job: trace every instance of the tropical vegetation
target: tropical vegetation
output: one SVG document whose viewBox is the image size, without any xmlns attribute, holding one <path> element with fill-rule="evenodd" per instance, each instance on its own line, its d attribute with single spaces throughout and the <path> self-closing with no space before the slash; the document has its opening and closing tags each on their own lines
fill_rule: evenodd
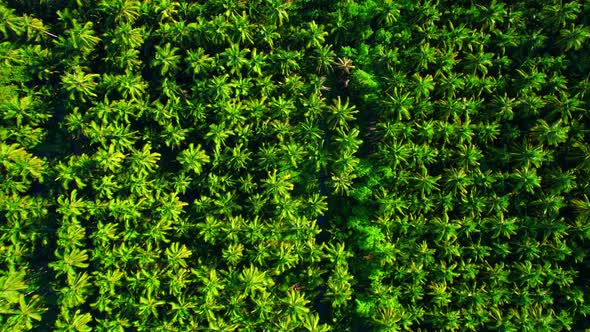
<svg viewBox="0 0 590 332">
<path fill-rule="evenodd" d="M 456 331 L 550 331 L 590 329 L 590 2 L 586 0 L 493 1 L 381 0 L 200 0 L 196 1 L 148 0 L 0 0 L 0 331 Z"/>
</svg>

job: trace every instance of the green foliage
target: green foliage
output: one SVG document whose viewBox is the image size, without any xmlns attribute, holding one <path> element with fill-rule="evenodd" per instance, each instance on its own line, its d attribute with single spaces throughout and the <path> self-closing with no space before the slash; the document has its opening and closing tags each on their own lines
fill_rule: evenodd
<svg viewBox="0 0 590 332">
<path fill-rule="evenodd" d="M 462 330 L 551 331 L 588 329 L 590 210 L 590 146 L 588 139 L 590 6 L 580 1 L 410 1 L 368 0 L 142 1 L 136 0 L 0 1 L 0 331 L 201 331 L 419 331 Z"/>
</svg>

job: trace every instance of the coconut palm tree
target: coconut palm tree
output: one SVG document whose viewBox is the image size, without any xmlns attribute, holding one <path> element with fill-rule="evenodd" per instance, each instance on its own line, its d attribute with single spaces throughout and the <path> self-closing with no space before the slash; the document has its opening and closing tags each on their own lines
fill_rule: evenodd
<svg viewBox="0 0 590 332">
<path fill-rule="evenodd" d="M 565 28 L 560 31 L 560 38 L 557 43 L 566 51 L 572 49 L 577 50 L 581 49 L 587 39 L 590 38 L 590 28 L 586 26 L 579 25 L 575 25 L 572 23 L 569 29 Z"/>
<path fill-rule="evenodd" d="M 253 48 L 251 52 L 250 53 L 250 59 L 247 66 L 249 71 L 255 73 L 259 76 L 263 76 L 263 71 L 266 66 L 266 61 L 268 56 L 261 51 L 259 53 L 256 48 Z"/>
<path fill-rule="evenodd" d="M 522 189 L 529 193 L 534 193 L 535 188 L 541 188 L 541 177 L 537 175 L 537 171 L 535 168 L 525 167 L 527 166 L 516 169 L 510 176 L 515 180 L 515 191 Z"/>
<path fill-rule="evenodd" d="M 124 98 L 129 98 L 133 101 L 140 101 L 145 94 L 148 85 L 149 84 L 142 79 L 141 75 L 134 74 L 130 71 L 126 69 L 125 75 L 120 77 L 116 85 L 117 90 L 119 91 Z"/>
<path fill-rule="evenodd" d="M 424 77 L 417 73 L 416 72 L 413 76 L 414 85 L 413 83 L 414 92 L 419 100 L 422 97 L 429 97 L 431 91 L 435 90 L 435 85 L 433 77 L 431 75 L 427 75 Z M 394 92 L 395 94 L 395 89 Z"/>
<path fill-rule="evenodd" d="M 96 80 L 100 75 L 91 73 L 89 74 L 85 73 L 83 68 L 79 66 L 75 66 L 72 71 L 65 74 L 61 79 L 62 85 L 72 101 L 79 97 L 82 102 L 86 102 L 88 98 L 97 97 L 95 90 L 98 85 Z"/>
<path fill-rule="evenodd" d="M 140 0 L 116 0 L 114 1 L 100 1 L 98 5 L 99 10 L 108 14 L 110 24 L 114 23 L 118 25 L 122 23 L 132 23 L 136 20 L 139 15 L 140 5 Z"/>
<path fill-rule="evenodd" d="M 197 174 L 200 174 L 202 171 L 203 165 L 210 162 L 210 158 L 201 147 L 199 144 L 195 147 L 193 143 L 190 143 L 188 148 L 182 151 L 176 159 L 180 162 L 184 169 L 191 170 Z"/>
<path fill-rule="evenodd" d="M 332 70 L 332 66 L 334 62 L 334 58 L 336 57 L 336 53 L 332 49 L 332 44 L 327 44 L 325 45 L 321 45 L 314 49 L 315 58 L 317 63 L 316 70 L 319 74 L 330 72 Z"/>
<path fill-rule="evenodd" d="M 282 26 L 284 22 L 289 21 L 289 16 L 288 11 L 291 6 L 291 2 L 286 2 L 279 0 L 266 0 L 267 5 L 267 12 L 265 16 L 268 18 L 268 22 L 276 26 Z"/>
<path fill-rule="evenodd" d="M 250 23 L 248 15 L 243 11 L 241 15 L 237 15 L 234 13 L 231 14 L 231 18 L 233 31 L 233 40 L 239 44 L 245 45 L 254 43 L 253 36 L 254 36 L 253 31 L 254 26 Z"/>
<path fill-rule="evenodd" d="M 331 184 L 334 189 L 334 192 L 338 195 L 343 195 L 348 196 L 352 189 L 353 181 L 356 177 L 355 173 L 346 172 L 341 173 L 333 173 L 331 177 Z"/>
<path fill-rule="evenodd" d="M 338 127 L 337 132 L 338 136 L 334 140 L 342 153 L 343 154 L 353 153 L 357 151 L 362 143 L 362 140 L 358 139 L 358 135 L 361 134 L 357 128 L 352 128 L 350 131 L 346 132 L 340 127 Z"/>
<path fill-rule="evenodd" d="M 350 74 L 351 69 L 354 69 L 355 67 L 352 63 L 353 61 L 349 58 L 346 57 L 342 58 L 339 57 L 335 63 L 336 67 L 340 69 L 346 74 Z"/>
<path fill-rule="evenodd" d="M 205 50 L 201 47 L 194 50 L 188 50 L 186 60 L 190 69 L 192 69 L 192 74 L 197 75 L 203 73 L 207 73 L 214 68 L 215 58 L 205 53 Z"/>
<path fill-rule="evenodd" d="M 69 50 L 80 50 L 82 54 L 88 54 L 92 52 L 96 46 L 101 40 L 94 31 L 94 26 L 92 22 L 87 22 L 82 25 L 75 19 L 71 19 L 72 26 L 66 33 L 67 39 L 60 35 L 56 43 L 59 45 L 63 45 Z"/>
<path fill-rule="evenodd" d="M 414 103 L 414 98 L 412 97 L 410 92 L 403 92 L 403 90 L 396 87 L 391 95 L 388 94 L 388 99 L 384 102 L 388 107 L 386 114 L 391 114 L 393 118 L 398 121 L 406 120 L 410 120 L 411 116 L 410 110 Z"/>
<path fill-rule="evenodd" d="M 220 54 L 220 57 L 225 60 L 226 67 L 229 67 L 229 72 L 232 74 L 238 74 L 238 76 L 241 76 L 241 70 L 243 66 L 247 65 L 249 61 L 246 57 L 250 50 L 248 49 L 240 49 L 239 44 L 231 44 L 230 47 L 225 49 L 225 51 Z"/>
<path fill-rule="evenodd" d="M 556 146 L 567 141 L 568 137 L 568 133 L 570 128 L 569 126 L 562 126 L 561 119 L 550 125 L 544 119 L 539 119 L 536 124 L 531 130 L 531 136 L 540 142 L 545 143 L 552 146 Z"/>
<path fill-rule="evenodd" d="M 160 67 L 160 74 L 165 76 L 168 72 L 172 74 L 176 72 L 181 59 L 180 55 L 176 54 L 180 49 L 176 47 L 172 47 L 170 43 L 166 43 L 163 48 L 157 45 L 155 46 L 156 52 L 154 59 L 151 62 L 151 66 L 156 67 Z"/>
<path fill-rule="evenodd" d="M 25 29 L 22 23 L 23 18 L 14 14 L 14 9 L 6 7 L 4 4 L 0 6 L 0 31 L 4 38 L 8 38 L 10 33 L 14 33 L 18 36 L 22 35 Z"/>
<path fill-rule="evenodd" d="M 328 34 L 328 32 L 324 31 L 323 25 L 318 25 L 315 21 L 307 22 L 308 28 L 305 30 L 307 35 L 306 38 L 307 39 L 306 48 L 321 48 L 325 42 L 325 38 Z"/>
<path fill-rule="evenodd" d="M 275 202 L 280 201 L 280 197 L 290 197 L 290 191 L 293 191 L 294 185 L 289 181 L 291 178 L 291 174 L 287 172 L 281 174 L 277 174 L 277 170 L 275 168 L 272 172 L 268 172 L 268 177 L 262 180 L 263 184 L 264 182 L 263 188 L 265 189 L 265 193 L 268 197 L 272 197 Z"/>
<path fill-rule="evenodd" d="M 331 104 L 329 108 L 329 112 L 328 123 L 331 125 L 332 129 L 336 129 L 338 127 L 345 129 L 349 128 L 348 122 L 351 122 L 355 120 L 355 114 L 359 112 L 354 105 L 349 105 L 349 101 L 348 99 L 343 103 L 339 95 L 332 106 Z"/>
<path fill-rule="evenodd" d="M 278 49 L 275 53 L 271 55 L 272 60 L 278 68 L 281 74 L 285 76 L 289 76 L 294 70 L 299 70 L 302 56 L 301 52 L 281 49 Z"/>
</svg>

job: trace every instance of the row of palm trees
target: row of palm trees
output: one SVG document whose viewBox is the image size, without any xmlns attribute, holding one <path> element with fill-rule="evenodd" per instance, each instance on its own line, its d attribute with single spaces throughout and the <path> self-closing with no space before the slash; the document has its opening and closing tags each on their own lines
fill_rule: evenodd
<svg viewBox="0 0 590 332">
<path fill-rule="evenodd" d="M 344 50 L 355 66 L 351 71 L 355 90 L 348 90 L 352 106 L 363 111 L 357 124 L 366 137 L 357 155 L 367 156 L 353 170 L 351 186 L 331 200 L 349 208 L 329 211 L 334 221 L 348 232 L 354 254 L 352 270 L 361 291 L 351 311 L 366 319 L 364 328 L 392 330 L 419 328 L 457 330 L 461 329 L 550 330 L 583 328 L 588 309 L 581 301 L 587 292 L 584 279 L 577 276 L 588 267 L 581 254 L 586 251 L 585 208 L 588 186 L 575 180 L 588 177 L 582 150 L 587 121 L 582 106 L 587 104 L 586 79 L 578 60 L 589 52 L 580 44 L 587 38 L 585 10 L 578 2 L 503 3 L 457 3 L 451 6 L 428 2 L 417 4 L 387 4 L 372 12 L 367 9 L 378 1 L 362 4 L 340 3 L 324 25 L 342 15 L 357 22 L 379 22 L 388 28 L 363 25 L 327 37 L 327 41 L 349 39 L 354 48 Z M 541 30 L 531 31 L 530 24 L 536 24 Z"/>
<path fill-rule="evenodd" d="M 581 328 L 587 313 L 585 280 L 588 207 L 586 123 L 587 88 L 587 9 L 574 1 L 454 3 L 372 1 L 316 3 L 305 1 L 219 1 L 195 2 L 117 0 L 95 2 L 79 0 L 38 5 L 25 0 L 14 9 L 0 2 L 0 29 L 5 47 L 0 73 L 9 87 L 2 91 L 0 136 L 8 143 L 0 146 L 2 215 L 8 222 L 0 244 L 7 255 L 0 268 L 0 303 L 6 325 L 18 331 L 33 328 L 82 330 L 97 329 L 322 330 L 371 329 L 463 329 L 550 330 Z M 322 196 L 322 174 L 326 174 L 329 195 Z M 321 227 L 316 220 L 326 213 L 329 222 Z"/>
</svg>

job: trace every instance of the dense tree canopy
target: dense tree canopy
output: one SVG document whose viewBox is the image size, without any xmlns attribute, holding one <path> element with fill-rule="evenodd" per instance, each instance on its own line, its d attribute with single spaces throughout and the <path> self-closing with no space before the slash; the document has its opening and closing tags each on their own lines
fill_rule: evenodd
<svg viewBox="0 0 590 332">
<path fill-rule="evenodd" d="M 589 329 L 590 318 L 590 133 L 590 1 L 507 1 L 277 0 L 232 1 L 112 0 L 0 1 L 0 331 L 195 331 L 345 331 L 452 330 L 549 331 Z"/>
</svg>

